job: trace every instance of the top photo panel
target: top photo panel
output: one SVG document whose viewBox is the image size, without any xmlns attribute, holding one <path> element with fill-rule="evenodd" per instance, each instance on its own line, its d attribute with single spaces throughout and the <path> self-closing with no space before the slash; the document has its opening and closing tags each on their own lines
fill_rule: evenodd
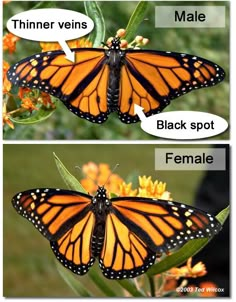
<svg viewBox="0 0 236 302">
<path fill-rule="evenodd" d="M 4 1 L 3 9 L 3 140 L 161 140 L 165 139 L 178 140 L 196 140 L 200 139 L 219 140 L 228 140 L 230 136 L 229 125 L 229 22 L 230 6 L 229 2 L 153 1 L 30 1 Z"/>
</svg>

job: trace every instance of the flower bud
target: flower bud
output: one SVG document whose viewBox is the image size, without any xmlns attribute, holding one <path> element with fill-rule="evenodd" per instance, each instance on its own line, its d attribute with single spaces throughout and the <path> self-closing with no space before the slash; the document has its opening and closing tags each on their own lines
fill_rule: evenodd
<svg viewBox="0 0 236 302">
<path fill-rule="evenodd" d="M 119 37 L 124 37 L 126 34 L 126 30 L 124 29 L 119 29 L 116 34 L 118 38 Z"/>
</svg>

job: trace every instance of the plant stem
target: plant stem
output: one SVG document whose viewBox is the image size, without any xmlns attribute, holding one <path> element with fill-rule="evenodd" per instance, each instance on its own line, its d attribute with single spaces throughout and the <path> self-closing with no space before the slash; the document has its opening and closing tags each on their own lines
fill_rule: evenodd
<svg viewBox="0 0 236 302">
<path fill-rule="evenodd" d="M 151 297 L 155 297 L 155 288 L 154 277 L 152 276 L 147 275 L 148 277 L 149 282 L 150 286 Z"/>
</svg>

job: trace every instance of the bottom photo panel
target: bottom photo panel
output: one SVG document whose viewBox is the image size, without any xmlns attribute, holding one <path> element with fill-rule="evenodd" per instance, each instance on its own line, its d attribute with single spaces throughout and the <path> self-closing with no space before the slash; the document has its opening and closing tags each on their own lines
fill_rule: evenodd
<svg viewBox="0 0 236 302">
<path fill-rule="evenodd" d="M 34 144 L 8 144 L 3 146 L 4 167 L 3 248 L 3 289 L 5 297 L 177 297 L 230 297 L 230 219 L 229 215 L 230 195 L 230 145 L 160 144 L 66 144 L 62 145 Z"/>
</svg>

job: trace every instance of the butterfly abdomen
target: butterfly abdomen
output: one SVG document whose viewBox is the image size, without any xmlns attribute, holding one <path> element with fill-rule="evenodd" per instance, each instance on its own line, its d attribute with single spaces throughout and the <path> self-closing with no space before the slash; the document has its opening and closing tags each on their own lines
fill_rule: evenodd
<svg viewBox="0 0 236 302">
<path fill-rule="evenodd" d="M 109 112 L 113 112 L 118 110 L 119 91 L 120 81 L 120 73 L 122 64 L 122 59 L 124 56 L 124 52 L 119 49 L 120 50 L 115 50 L 111 49 L 113 50 L 109 50 L 106 54 L 108 58 L 107 63 L 109 67 L 109 76 L 107 94 L 107 100 L 109 111 Z"/>
<path fill-rule="evenodd" d="M 100 255 L 102 248 L 104 240 L 105 230 L 105 222 L 104 224 L 100 224 L 96 225 L 96 227 L 92 236 L 92 254 L 94 257 L 98 257 Z"/>
</svg>

